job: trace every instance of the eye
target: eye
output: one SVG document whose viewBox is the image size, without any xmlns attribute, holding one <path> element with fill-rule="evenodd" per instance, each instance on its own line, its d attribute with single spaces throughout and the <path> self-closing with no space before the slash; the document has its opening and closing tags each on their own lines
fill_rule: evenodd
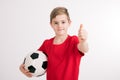
<svg viewBox="0 0 120 80">
<path fill-rule="evenodd" d="M 66 23 L 64 22 L 66 21 L 62 21 L 62 24 Z"/>
<path fill-rule="evenodd" d="M 54 24 L 58 24 L 58 22 L 54 22 Z"/>
</svg>

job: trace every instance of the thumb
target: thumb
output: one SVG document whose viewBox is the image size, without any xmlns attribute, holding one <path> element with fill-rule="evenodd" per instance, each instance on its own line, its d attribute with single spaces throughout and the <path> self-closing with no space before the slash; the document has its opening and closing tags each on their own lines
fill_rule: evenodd
<svg viewBox="0 0 120 80">
<path fill-rule="evenodd" d="M 83 24 L 80 24 L 80 26 L 78 34 L 79 40 L 83 40 L 82 35 L 81 36 L 82 32 L 81 34 L 83 28 Z"/>
<path fill-rule="evenodd" d="M 80 24 L 80 32 L 83 28 L 83 24 Z"/>
</svg>

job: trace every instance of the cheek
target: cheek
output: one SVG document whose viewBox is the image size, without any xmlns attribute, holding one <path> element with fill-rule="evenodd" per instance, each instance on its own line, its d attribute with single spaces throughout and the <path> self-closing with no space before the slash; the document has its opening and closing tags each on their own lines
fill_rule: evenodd
<svg viewBox="0 0 120 80">
<path fill-rule="evenodd" d="M 64 25 L 67 27 L 64 28 L 68 29 L 70 25 L 68 24 Z"/>
</svg>

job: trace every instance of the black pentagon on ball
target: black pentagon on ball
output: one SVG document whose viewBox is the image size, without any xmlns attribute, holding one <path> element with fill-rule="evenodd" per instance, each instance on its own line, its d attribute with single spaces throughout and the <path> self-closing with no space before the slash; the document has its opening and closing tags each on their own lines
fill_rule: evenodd
<svg viewBox="0 0 120 80">
<path fill-rule="evenodd" d="M 42 65 L 42 68 L 45 69 L 47 68 L 47 63 L 49 62 L 45 61 L 44 61 Z"/>
<path fill-rule="evenodd" d="M 35 69 L 36 70 L 32 65 L 28 67 L 29 72 L 34 73 L 35 73 Z"/>
<path fill-rule="evenodd" d="M 33 59 L 37 59 L 39 56 L 39 54 L 37 53 L 32 53 L 30 57 Z"/>
</svg>

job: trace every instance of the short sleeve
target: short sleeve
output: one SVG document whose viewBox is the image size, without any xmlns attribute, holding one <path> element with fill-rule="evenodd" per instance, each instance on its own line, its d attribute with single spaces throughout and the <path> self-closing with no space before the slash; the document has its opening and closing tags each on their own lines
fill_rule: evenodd
<svg viewBox="0 0 120 80">
<path fill-rule="evenodd" d="M 38 49 L 38 50 L 43 52 L 46 53 L 46 48 L 45 50 L 46 43 L 46 39 L 42 44 Z"/>
</svg>

